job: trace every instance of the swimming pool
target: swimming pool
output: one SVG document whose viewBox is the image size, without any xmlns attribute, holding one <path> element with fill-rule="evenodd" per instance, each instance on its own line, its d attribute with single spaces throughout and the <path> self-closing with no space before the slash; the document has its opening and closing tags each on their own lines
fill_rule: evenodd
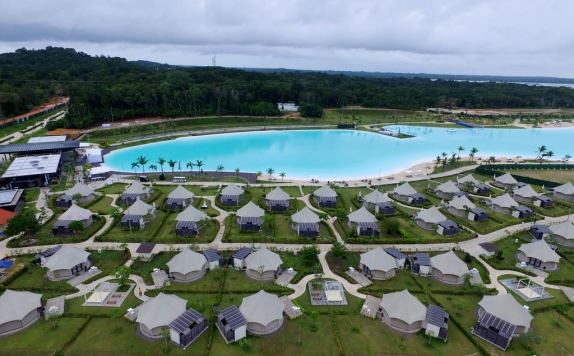
<svg viewBox="0 0 574 356">
<path fill-rule="evenodd" d="M 552 129 L 458 129 L 453 133 L 444 128 L 405 126 L 390 126 L 386 128 L 417 136 L 409 139 L 399 139 L 371 132 L 348 130 L 316 130 L 264 131 L 187 137 L 174 140 L 115 150 L 105 156 L 105 164 L 116 171 L 133 172 L 130 165 L 141 155 L 149 159 L 148 166 L 157 162 L 158 158 L 177 161 L 176 172 L 180 163 L 182 171 L 188 171 L 185 163 L 200 160 L 204 163 L 203 170 L 214 170 L 220 165 L 224 166 L 226 171 L 232 171 L 239 167 L 242 172 L 265 172 L 269 168 L 274 168 L 276 178 L 280 172 L 285 172 L 288 179 L 308 179 L 316 174 L 320 180 L 359 179 L 400 172 L 419 163 L 433 160 L 443 152 L 450 154 L 462 146 L 466 148 L 461 155 L 466 156 L 473 146 L 479 150 L 478 156 L 512 156 L 536 157 L 538 146 L 545 145 L 554 152 L 554 159 L 560 158 L 567 154 L 573 154 L 574 128 Z M 163 171 L 172 171 L 166 163 Z M 146 173 L 151 170 L 146 166 Z"/>
</svg>

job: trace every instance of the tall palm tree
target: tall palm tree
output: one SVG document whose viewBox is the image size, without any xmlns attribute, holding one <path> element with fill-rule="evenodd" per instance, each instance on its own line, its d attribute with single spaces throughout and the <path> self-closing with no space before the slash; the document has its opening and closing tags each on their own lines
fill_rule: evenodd
<svg viewBox="0 0 574 356">
<path fill-rule="evenodd" d="M 545 156 L 548 158 L 545 160 L 549 161 L 550 158 L 554 156 L 554 152 L 553 151 L 549 151 L 545 153 Z"/>
<path fill-rule="evenodd" d="M 199 160 L 196 160 L 196 165 L 198 169 L 198 176 L 201 172 L 201 168 L 204 164 L 203 161 Z"/>
<path fill-rule="evenodd" d="M 472 161 L 474 161 L 475 154 L 479 152 L 480 151 L 476 148 L 472 148 L 469 153 L 469 155 Z"/>
<path fill-rule="evenodd" d="M 236 179 L 238 179 L 238 176 L 240 172 L 240 168 L 238 166 L 235 170 L 236 175 Z"/>
<path fill-rule="evenodd" d="M 456 153 L 453 152 L 449 160 L 449 164 L 450 166 L 454 166 L 457 161 L 456 157 Z"/>
<path fill-rule="evenodd" d="M 172 169 L 172 173 L 174 173 L 174 169 L 177 162 L 173 160 L 169 160 L 167 163 L 170 168 Z"/>
<path fill-rule="evenodd" d="M 256 174 L 257 179 L 256 180 L 260 179 L 260 177 L 264 174 L 260 171 L 259 170 Z"/>
<path fill-rule="evenodd" d="M 442 152 L 441 155 L 443 158 L 443 159 L 449 155 L 445 152 Z"/>
<path fill-rule="evenodd" d="M 225 169 L 223 165 L 218 165 L 216 169 L 217 172 L 221 172 Z"/>
<path fill-rule="evenodd" d="M 163 166 L 166 162 L 166 160 L 165 159 L 160 157 L 157 162 L 160 165 L 162 174 L 163 174 Z"/>
<path fill-rule="evenodd" d="M 134 169 L 134 173 L 136 173 L 136 168 L 140 167 L 138 166 L 140 165 L 136 162 L 135 162 L 131 163 L 132 170 L 133 169 Z"/>
<path fill-rule="evenodd" d="M 447 164 L 447 158 L 443 158 L 441 163 L 443 172 L 444 172 Z"/>
<path fill-rule="evenodd" d="M 273 168 L 269 168 L 268 167 L 267 172 L 269 175 L 269 180 L 271 180 L 271 176 L 274 172 L 274 169 Z"/>
<path fill-rule="evenodd" d="M 136 161 L 141 165 L 142 169 L 142 173 L 145 173 L 145 165 L 150 161 L 145 157 L 140 155 L 137 159 Z"/>
<path fill-rule="evenodd" d="M 153 164 L 152 164 L 148 167 L 151 171 L 152 170 L 155 172 L 157 172 L 157 165 Z"/>
<path fill-rule="evenodd" d="M 441 158 L 442 157 L 438 156 L 436 158 L 435 165 L 435 169 L 441 162 Z"/>
<path fill-rule="evenodd" d="M 279 174 L 282 179 L 282 183 L 284 180 L 284 176 L 285 178 L 286 174 L 285 172 L 282 172 Z"/>
<path fill-rule="evenodd" d="M 570 154 L 566 154 L 562 159 L 563 162 L 566 163 L 569 161 L 572 156 Z"/>
<path fill-rule="evenodd" d="M 541 145 L 543 146 L 538 147 L 538 154 L 537 158 L 539 158 L 543 153 L 547 151 L 547 147 L 545 145 Z"/>
<path fill-rule="evenodd" d="M 461 152 L 465 150 L 466 149 L 462 146 L 459 146 L 458 149 L 458 155 L 459 159 L 460 157 Z"/>
<path fill-rule="evenodd" d="M 187 168 L 190 168 L 190 176 L 192 173 L 193 168 L 194 166 L 194 162 L 193 164 L 190 160 L 190 162 L 187 162 L 186 165 Z"/>
</svg>

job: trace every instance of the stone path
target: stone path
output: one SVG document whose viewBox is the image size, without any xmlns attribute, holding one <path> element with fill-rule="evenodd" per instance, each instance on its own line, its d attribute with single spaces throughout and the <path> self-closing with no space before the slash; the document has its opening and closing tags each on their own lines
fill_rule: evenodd
<svg viewBox="0 0 574 356">
<path fill-rule="evenodd" d="M 74 287 L 80 284 L 89 279 L 98 275 L 103 272 L 101 270 L 97 269 L 96 271 L 92 270 L 92 273 L 88 272 L 83 272 L 79 275 L 67 281 L 67 283 Z"/>
</svg>

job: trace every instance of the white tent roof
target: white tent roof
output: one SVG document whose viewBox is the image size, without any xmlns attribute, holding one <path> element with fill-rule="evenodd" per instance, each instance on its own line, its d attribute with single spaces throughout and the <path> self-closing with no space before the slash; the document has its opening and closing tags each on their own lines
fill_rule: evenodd
<svg viewBox="0 0 574 356">
<path fill-rule="evenodd" d="M 238 196 L 244 193 L 244 190 L 240 187 L 233 183 L 230 183 L 230 184 L 223 189 L 222 188 L 221 195 L 225 195 Z"/>
<path fill-rule="evenodd" d="M 138 197 L 134 203 L 124 211 L 124 215 L 140 215 L 144 216 L 151 213 L 153 211 L 153 207 L 150 205 L 142 201 Z"/>
<path fill-rule="evenodd" d="M 460 187 L 459 189 L 456 184 L 451 180 L 439 185 L 436 189 L 439 191 L 446 193 L 455 193 L 460 191 Z"/>
<path fill-rule="evenodd" d="M 265 198 L 268 200 L 286 200 L 290 199 L 290 198 L 289 194 L 288 194 L 279 187 L 276 187 L 274 190 L 267 194 Z"/>
<path fill-rule="evenodd" d="M 565 184 L 555 187 L 554 190 L 556 192 L 567 195 L 571 195 L 574 194 L 574 185 L 570 182 L 565 183 Z"/>
<path fill-rule="evenodd" d="M 521 304 L 517 302 L 511 294 L 502 294 L 504 295 L 488 296 L 484 296 L 482 300 L 477 304 L 480 306 L 488 313 L 503 320 L 516 326 L 524 326 L 529 327 L 533 317 Z"/>
<path fill-rule="evenodd" d="M 523 252 L 527 257 L 532 257 L 537 259 L 543 262 L 553 262 L 558 263 L 561 257 L 553 250 L 552 250 L 544 240 L 538 240 L 534 242 L 521 245 L 518 250 Z"/>
<path fill-rule="evenodd" d="M 574 225 L 571 220 L 570 222 L 569 220 L 556 225 L 549 226 L 550 230 L 554 233 L 553 234 L 561 236 L 566 239 L 574 239 Z"/>
<path fill-rule="evenodd" d="M 174 320 L 184 313 L 186 309 L 187 301 L 175 295 L 159 293 L 155 298 L 149 300 L 138 307 L 138 315 L 136 322 L 144 324 L 149 330 L 162 326 L 167 326 Z"/>
<path fill-rule="evenodd" d="M 390 201 L 392 200 L 389 198 L 387 193 L 382 193 L 377 190 L 375 190 L 364 196 L 364 201 L 375 204 Z"/>
<path fill-rule="evenodd" d="M 291 216 L 292 220 L 296 223 L 318 223 L 320 220 L 319 216 L 312 211 L 307 207 L 306 207 Z"/>
<path fill-rule="evenodd" d="M 268 248 L 263 247 L 257 251 L 252 253 L 247 256 L 245 260 L 246 266 L 249 269 L 257 270 L 262 266 L 264 267 L 263 271 L 276 271 L 283 262 L 278 254 L 267 249 Z"/>
<path fill-rule="evenodd" d="M 106 173 L 112 171 L 112 169 L 106 166 L 102 165 L 98 167 L 94 167 L 90 168 L 89 173 L 90 175 L 94 175 Z"/>
<path fill-rule="evenodd" d="M 176 255 L 168 262 L 166 264 L 169 268 L 169 272 L 176 272 L 184 274 L 184 275 L 191 272 L 198 271 L 202 270 L 202 267 L 208 262 L 204 254 L 198 253 L 186 247 L 181 252 Z"/>
<path fill-rule="evenodd" d="M 194 193 L 186 189 L 182 186 L 178 185 L 173 191 L 168 194 L 167 198 L 190 199 L 189 198 L 193 199 L 195 195 Z"/>
<path fill-rule="evenodd" d="M 464 262 L 451 250 L 451 251 L 438 255 L 431 257 L 431 264 L 433 268 L 438 270 L 444 274 L 459 276 L 459 277 L 468 274 L 469 270 L 467 264 Z"/>
<path fill-rule="evenodd" d="M 528 184 L 520 188 L 513 190 L 514 194 L 522 197 L 529 198 L 535 197 L 541 194 L 537 192 Z"/>
<path fill-rule="evenodd" d="M 469 174 L 463 177 L 458 179 L 457 182 L 457 183 L 462 184 L 468 181 L 469 181 L 475 184 L 479 184 L 480 183 L 473 175 L 469 173 Z"/>
<path fill-rule="evenodd" d="M 13 291 L 7 289 L 0 298 L 0 325 L 13 321 L 20 321 L 28 314 L 32 311 L 41 306 L 41 299 L 42 295 L 34 293 L 22 291 Z"/>
<path fill-rule="evenodd" d="M 251 322 L 266 325 L 275 320 L 283 318 L 283 313 L 285 305 L 276 295 L 268 293 L 262 290 L 255 294 L 244 298 L 239 309 L 248 323 Z"/>
<path fill-rule="evenodd" d="M 134 181 L 131 185 L 127 187 L 124 193 L 133 194 L 146 194 L 149 190 L 149 188 L 145 186 L 138 181 Z"/>
<path fill-rule="evenodd" d="M 66 193 L 65 194 L 72 196 L 79 193 L 80 194 L 84 197 L 94 194 L 94 190 L 89 186 L 81 183 L 76 183 L 73 187 L 64 192 Z"/>
<path fill-rule="evenodd" d="M 494 181 L 499 182 L 505 184 L 514 184 L 518 183 L 518 181 L 512 177 L 513 176 L 509 173 L 507 173 L 505 174 L 494 178 Z"/>
<path fill-rule="evenodd" d="M 465 195 L 460 197 L 455 196 L 449 203 L 449 207 L 453 207 L 457 209 L 465 209 L 465 206 L 471 209 L 476 208 L 476 204 L 472 203 Z"/>
<path fill-rule="evenodd" d="M 401 195 L 410 195 L 415 194 L 418 192 L 407 182 L 406 182 L 401 185 L 397 187 L 394 188 L 393 193 L 395 193 Z"/>
<path fill-rule="evenodd" d="M 353 212 L 347 215 L 349 221 L 354 222 L 360 223 L 361 222 L 375 222 L 377 221 L 374 215 L 370 212 L 364 207 L 361 207 L 360 209 Z"/>
<path fill-rule="evenodd" d="M 325 185 L 315 191 L 314 192 L 313 194 L 318 197 L 327 197 L 325 198 L 332 197 L 337 197 L 337 193 L 329 186 L 327 185 Z"/>
<path fill-rule="evenodd" d="M 383 295 L 382 300 L 379 305 L 386 311 L 390 318 L 398 319 L 410 324 L 418 321 L 422 321 L 426 320 L 427 308 L 415 297 L 410 294 L 407 289 L 399 292 L 389 293 Z"/>
<path fill-rule="evenodd" d="M 60 216 L 59 215 L 58 220 L 80 221 L 85 220 L 90 218 L 93 214 L 90 210 L 82 208 L 74 204 L 72 204 L 70 208 Z"/>
<path fill-rule="evenodd" d="M 507 193 L 505 194 L 491 199 L 492 204 L 497 205 L 504 208 L 508 208 L 520 205 Z"/>
<path fill-rule="evenodd" d="M 361 254 L 360 257 L 360 263 L 366 265 L 371 270 L 378 270 L 386 272 L 396 268 L 396 263 L 395 258 L 390 255 L 380 247 Z"/>
<path fill-rule="evenodd" d="M 431 207 L 431 208 L 424 210 L 423 210 L 418 213 L 417 214 L 416 218 L 422 220 L 426 223 L 436 223 L 447 220 L 447 218 L 441 213 L 437 207 Z"/>
<path fill-rule="evenodd" d="M 44 265 L 47 268 L 51 271 L 68 270 L 77 265 L 86 262 L 90 253 L 86 251 L 76 248 L 64 244 L 58 251 L 48 258 Z"/>
<path fill-rule="evenodd" d="M 175 219 L 177 221 L 186 221 L 197 222 L 205 219 L 209 216 L 207 214 L 197 209 L 194 206 L 190 205 L 188 207 L 177 215 Z"/>
<path fill-rule="evenodd" d="M 242 217 L 260 217 L 264 216 L 264 212 L 265 213 L 263 209 L 256 205 L 251 201 L 249 201 L 245 206 L 239 209 L 236 213 L 237 216 Z"/>
</svg>

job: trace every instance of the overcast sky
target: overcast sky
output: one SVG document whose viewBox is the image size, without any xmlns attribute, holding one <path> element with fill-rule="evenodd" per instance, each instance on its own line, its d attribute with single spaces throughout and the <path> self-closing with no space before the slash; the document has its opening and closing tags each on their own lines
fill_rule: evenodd
<svg viewBox="0 0 574 356">
<path fill-rule="evenodd" d="M 106 55 L 184 65 L 211 65 L 211 56 L 217 53 L 217 65 L 229 67 L 254 67 L 425 73 L 508 75 L 574 77 L 574 20 L 574 1 L 491 0 L 420 0 L 210 0 L 88 0 L 30 1 L 0 0 L 0 52 L 12 52 L 19 48 L 37 49 L 52 46 L 70 47 L 94 55 Z"/>
</svg>

